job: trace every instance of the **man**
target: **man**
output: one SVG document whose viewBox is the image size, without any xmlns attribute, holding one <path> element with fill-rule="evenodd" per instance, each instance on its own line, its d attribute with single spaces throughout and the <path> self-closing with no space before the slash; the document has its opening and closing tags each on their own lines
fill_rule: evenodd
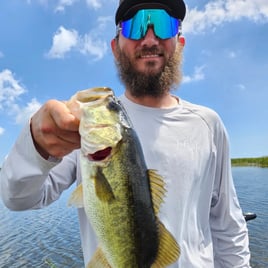
<svg viewBox="0 0 268 268">
<path fill-rule="evenodd" d="M 120 2 L 116 15 L 117 34 L 111 45 L 120 77 L 126 88 L 124 96 L 120 98 L 130 117 L 141 142 L 148 168 L 157 169 L 167 183 L 167 193 L 160 212 L 161 220 L 175 237 L 181 248 L 181 257 L 172 267 L 205 267 L 249 267 L 249 253 L 247 228 L 237 198 L 232 180 L 227 137 L 223 124 L 215 112 L 207 108 L 189 103 L 171 94 L 171 89 L 178 85 L 181 80 L 180 68 L 183 46 L 180 37 L 180 27 L 185 15 L 185 5 L 183 0 L 125 0 Z M 7 207 L 13 210 L 23 210 L 43 207 L 58 199 L 61 193 L 75 181 L 80 182 L 81 178 L 78 162 L 80 143 L 80 137 L 78 133 L 78 120 L 72 115 L 63 102 L 52 100 L 45 103 L 31 119 L 31 123 L 23 130 L 2 168 L 1 175 L 1 194 Z M 83 210 L 79 209 L 81 235 L 85 264 L 87 264 L 95 250 L 97 241 Z"/>
</svg>

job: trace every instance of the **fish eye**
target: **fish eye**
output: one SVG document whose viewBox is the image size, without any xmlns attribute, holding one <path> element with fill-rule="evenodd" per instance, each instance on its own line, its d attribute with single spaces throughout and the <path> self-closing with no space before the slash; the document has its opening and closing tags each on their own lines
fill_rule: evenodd
<svg viewBox="0 0 268 268">
<path fill-rule="evenodd" d="M 120 105 L 113 99 L 112 99 L 108 102 L 107 107 L 107 109 L 111 111 L 118 112 L 121 110 Z"/>
</svg>

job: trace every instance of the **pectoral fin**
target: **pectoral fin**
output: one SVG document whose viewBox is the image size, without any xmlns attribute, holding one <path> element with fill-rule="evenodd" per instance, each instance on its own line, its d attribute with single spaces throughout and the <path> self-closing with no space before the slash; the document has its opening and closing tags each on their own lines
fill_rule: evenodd
<svg viewBox="0 0 268 268">
<path fill-rule="evenodd" d="M 84 207 L 83 194 L 83 188 L 82 184 L 79 184 L 77 188 L 75 189 L 71 195 L 71 197 L 70 197 L 68 202 L 68 206 L 74 206 L 78 208 L 82 208 Z"/>
<path fill-rule="evenodd" d="M 98 247 L 92 258 L 88 264 L 87 263 L 87 268 L 112 268 L 108 262 L 103 252 L 100 247 Z"/>
<path fill-rule="evenodd" d="M 96 176 L 95 176 L 94 180 L 95 186 L 95 190 L 96 194 L 101 201 L 108 202 L 112 201 L 115 198 L 114 195 L 113 191 L 107 179 L 103 173 L 101 169 L 102 168 L 97 168 Z"/>
<path fill-rule="evenodd" d="M 160 221 L 159 224 L 159 246 L 158 253 L 156 259 L 154 263 L 151 267 L 154 268 L 163 268 L 168 266 L 175 262 L 176 262 L 180 255 L 180 249 L 175 239 L 172 235 L 165 227 Z"/>
</svg>

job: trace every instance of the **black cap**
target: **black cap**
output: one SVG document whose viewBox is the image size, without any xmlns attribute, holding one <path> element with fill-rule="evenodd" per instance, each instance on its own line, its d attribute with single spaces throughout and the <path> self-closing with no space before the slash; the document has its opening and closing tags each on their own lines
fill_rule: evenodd
<svg viewBox="0 0 268 268">
<path fill-rule="evenodd" d="M 120 21 L 130 19 L 138 10 L 143 9 L 164 9 L 172 16 L 181 20 L 182 21 L 183 20 L 185 16 L 186 10 L 185 4 L 183 0 L 120 0 L 119 6 L 116 12 L 115 20 L 116 26 Z"/>
</svg>

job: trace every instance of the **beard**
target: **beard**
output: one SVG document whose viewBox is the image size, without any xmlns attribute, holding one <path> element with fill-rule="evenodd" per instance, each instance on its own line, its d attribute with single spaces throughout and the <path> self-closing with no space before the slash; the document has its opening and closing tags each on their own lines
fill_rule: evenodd
<svg viewBox="0 0 268 268">
<path fill-rule="evenodd" d="M 136 58 L 143 54 L 149 53 L 154 54 L 161 54 L 165 58 L 165 62 L 162 68 L 158 71 L 153 70 L 154 64 L 156 64 L 152 61 L 147 62 L 147 68 L 145 72 L 141 72 L 137 70 L 134 65 L 131 61 L 129 57 L 121 50 L 117 44 L 118 61 L 116 63 L 118 71 L 119 77 L 133 97 L 141 97 L 148 96 L 152 97 L 157 98 L 161 97 L 169 91 L 176 88 L 180 84 L 182 77 L 181 69 L 182 55 L 182 50 L 179 45 L 177 45 L 175 51 L 169 59 L 163 52 L 159 52 L 156 47 L 148 48 L 144 48 L 137 52 L 135 56 Z"/>
</svg>

